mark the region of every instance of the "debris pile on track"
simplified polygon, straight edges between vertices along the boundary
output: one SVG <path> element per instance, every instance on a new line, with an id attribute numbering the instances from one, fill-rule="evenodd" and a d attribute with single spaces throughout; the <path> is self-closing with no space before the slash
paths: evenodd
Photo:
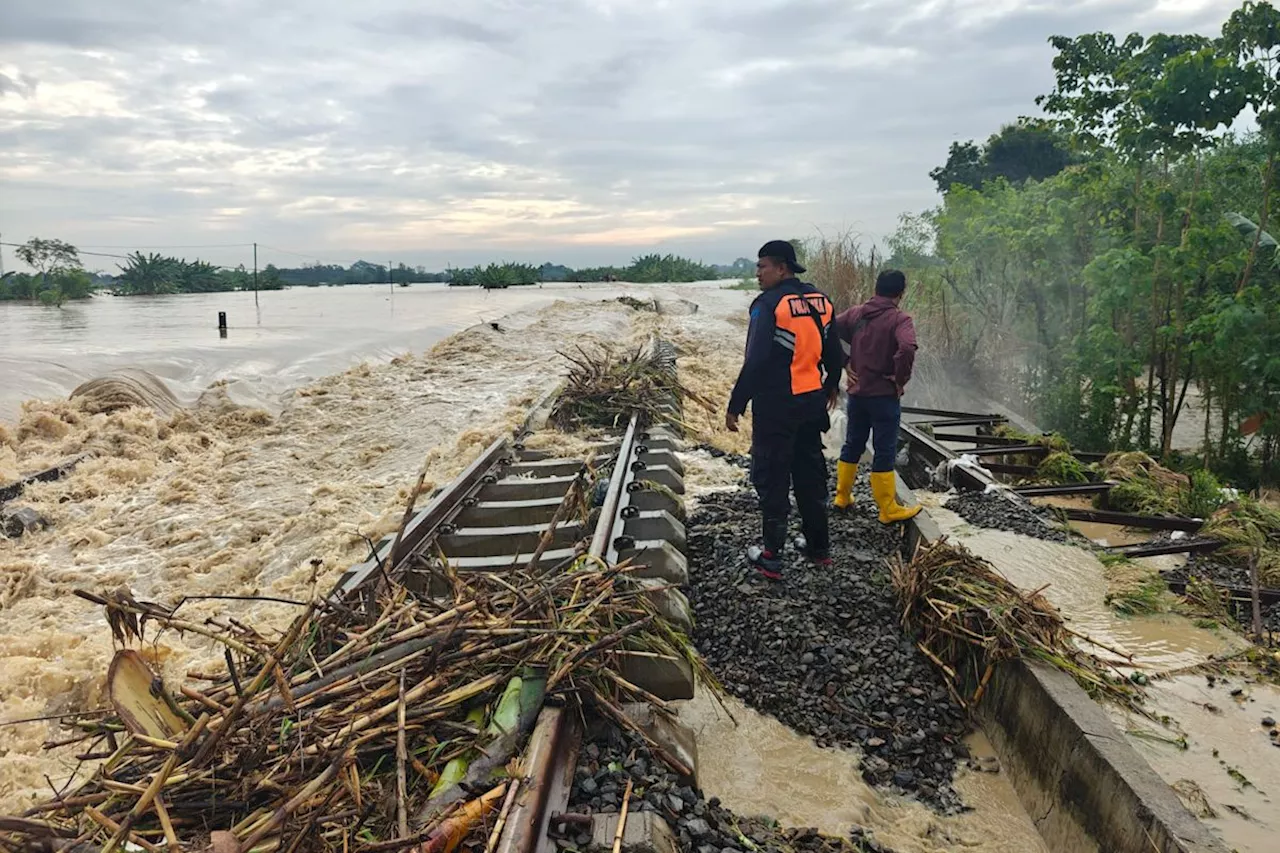
<path id="1" fill-rule="evenodd" d="M 170 696 L 132 650 L 117 655 L 144 673 L 139 690 L 112 693 L 118 716 L 84 721 L 63 744 L 83 742 L 85 754 L 107 759 L 88 782 L 13 819 L 0 819 L 0 847 L 9 851 L 63 849 L 201 849 L 212 843 L 221 851 L 393 850 L 412 847 L 419 853 L 451 850 L 470 837 L 482 848 L 521 784 L 521 745 L 544 702 L 582 701 L 626 726 L 619 704 L 646 698 L 618 674 L 616 651 L 624 647 L 692 659 L 688 641 L 659 619 L 645 596 L 615 584 L 622 570 L 582 560 L 565 572 L 449 575 L 450 596 L 422 599 L 397 583 L 384 584 L 375 600 L 356 608 L 321 602 L 307 603 L 282 637 L 268 638 L 231 617 L 193 625 L 162 605 L 135 601 L 127 592 L 79 595 L 103 606 L 118 644 L 137 646 L 166 630 L 201 634 L 224 648 L 228 672 L 190 677 L 209 683 Z"/>
<path id="2" fill-rule="evenodd" d="M 702 791 L 682 783 L 679 776 L 653 758 L 645 743 L 634 734 L 609 725 L 588 740 L 580 754 L 570 800 L 571 813 L 618 814 L 629 790 L 628 814 L 654 812 L 667 821 L 676 834 L 682 853 L 741 853 L 761 851 L 785 851 L 789 853 L 893 853 L 865 835 L 861 828 L 854 828 L 852 841 L 822 835 L 811 829 L 783 829 L 765 817 L 736 815 L 714 798 L 707 799 Z M 592 841 L 589 828 L 566 825 L 566 831 L 555 839 L 558 847 L 565 851 L 586 850 Z"/>
<path id="3" fill-rule="evenodd" d="M 940 675 L 903 633 L 885 559 L 899 547 L 900 532 L 880 525 L 864 478 L 856 485 L 857 506 L 847 515 L 831 513 L 833 568 L 817 570 L 789 549 L 787 576 L 781 584 L 766 583 L 747 567 L 743 554 L 759 533 L 756 497 L 744 490 L 703 496 L 690 524 L 690 599 L 695 615 L 695 642 L 718 679 L 743 702 L 827 746 L 859 746 L 865 754 L 861 769 L 868 782 L 913 794 L 937 809 L 953 812 L 962 805 L 950 783 L 958 760 L 968 755 L 961 741 L 969 729 L 964 712 L 952 699 Z"/>
<path id="4" fill-rule="evenodd" d="M 1075 641 L 1094 642 L 1066 627 L 1060 613 L 1039 591 L 1024 592 L 996 572 L 990 564 L 961 547 L 943 540 L 921 548 L 910 562 L 897 557 L 892 564 L 892 581 L 900 602 L 902 624 L 916 636 L 920 648 L 946 676 L 949 689 L 959 702 L 973 706 L 980 701 L 997 662 L 1022 657 L 1048 662 L 1071 675 L 1091 696 L 1115 702 L 1143 715 L 1140 690 L 1108 663 L 1080 648 Z M 971 694 L 964 696 L 970 683 L 977 686 Z"/>
<path id="5" fill-rule="evenodd" d="M 579 345 L 574 352 L 559 353 L 572 364 L 566 383 L 549 416 L 550 424 L 566 431 L 592 427 L 614 429 L 625 426 L 633 413 L 639 412 L 645 424 L 668 422 L 683 427 L 676 412 L 664 404 L 691 400 L 714 411 L 715 405 L 681 384 L 674 368 L 658 350 L 643 346 L 624 351 L 602 345 L 587 351 Z"/>
<path id="6" fill-rule="evenodd" d="M 1114 511 L 1154 515 L 1179 513 L 1183 495 L 1189 491 L 1191 484 L 1190 478 L 1162 466 L 1149 456 L 1140 452 L 1116 452 L 1109 455 L 1095 467 L 1107 479 L 1118 483 L 1106 494 L 1106 505 Z"/>
<path id="7" fill-rule="evenodd" d="M 1262 586 L 1280 589 L 1280 511 L 1253 499 L 1242 499 L 1216 513 L 1203 528 L 1202 535 L 1225 543 L 1223 548 L 1214 554 L 1215 560 L 1242 568 L 1245 579 L 1241 586 L 1251 585 L 1248 579 L 1250 561 L 1256 560 L 1258 577 Z"/>
<path id="8" fill-rule="evenodd" d="M 1046 508 L 1036 507 L 1022 500 L 1011 500 L 1003 495 L 969 490 L 964 490 L 949 498 L 944 506 L 975 526 L 1012 532 L 1041 540 L 1064 543 L 1070 540 L 1066 531 L 1051 523 L 1052 511 Z"/>

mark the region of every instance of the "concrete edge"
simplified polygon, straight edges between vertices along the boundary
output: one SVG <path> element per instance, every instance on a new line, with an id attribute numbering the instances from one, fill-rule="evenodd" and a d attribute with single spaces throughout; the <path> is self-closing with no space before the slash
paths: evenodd
<path id="1" fill-rule="evenodd" d="M 1011 661 L 998 666 L 974 716 L 994 746 L 1015 787 L 1018 797 L 1051 849 L 1079 849 L 1082 842 L 1109 853 L 1228 853 L 1228 848 L 1182 804 L 1174 791 L 1127 742 L 1103 710 L 1070 676 L 1050 666 L 1028 661 Z M 943 534 L 924 508 L 908 524 L 903 546 L 909 559 L 919 546 L 937 541 Z M 898 477 L 899 503 L 916 504 L 914 494 Z"/>

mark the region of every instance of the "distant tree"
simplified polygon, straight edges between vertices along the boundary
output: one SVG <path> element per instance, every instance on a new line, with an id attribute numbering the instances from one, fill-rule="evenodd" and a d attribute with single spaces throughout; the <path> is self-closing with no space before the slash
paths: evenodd
<path id="1" fill-rule="evenodd" d="M 155 254 L 144 255 L 140 252 L 135 252 L 127 258 L 128 264 L 119 267 L 121 271 L 116 292 L 120 295 L 155 295 L 177 292 L 180 274 L 179 263 L 176 259 Z"/>
<path id="2" fill-rule="evenodd" d="M 82 269 L 65 269 L 54 274 L 49 278 L 52 284 L 65 300 L 73 300 L 86 299 L 91 297 L 95 288 L 94 282 L 90 275 Z"/>
<path id="3" fill-rule="evenodd" d="M 715 269 L 699 262 L 670 254 L 664 255 L 651 254 L 633 259 L 632 264 L 621 271 L 621 279 L 641 283 L 668 282 L 688 282 L 715 279 L 719 277 Z"/>
<path id="4" fill-rule="evenodd" d="M 81 265 L 76 247 L 62 240 L 52 239 L 33 238 L 16 250 L 17 256 L 26 264 L 34 269 L 42 277 L 59 270 L 80 269 Z"/>
<path id="5" fill-rule="evenodd" d="M 956 141 L 951 144 L 945 164 L 930 171 L 929 177 L 934 180 L 940 193 L 946 194 L 953 185 L 961 185 L 976 189 L 980 188 L 986 177 L 986 170 L 983 160 L 983 149 L 972 141 L 961 143 Z"/>
<path id="6" fill-rule="evenodd" d="M 280 269 L 269 263 L 264 270 L 259 273 L 257 286 L 258 290 L 271 291 L 284 289 L 284 285 Z M 250 284 L 252 288 L 252 282 Z"/>
<path id="7" fill-rule="evenodd" d="M 540 280 L 545 281 L 566 281 L 572 276 L 574 271 L 566 266 L 554 264 L 550 262 L 546 262 L 539 268 Z"/>
<path id="8" fill-rule="evenodd" d="M 230 289 L 219 274 L 218 267 L 203 261 L 188 262 L 184 261 L 174 261 L 177 289 L 182 292 L 191 293 L 203 293 L 224 291 Z"/>

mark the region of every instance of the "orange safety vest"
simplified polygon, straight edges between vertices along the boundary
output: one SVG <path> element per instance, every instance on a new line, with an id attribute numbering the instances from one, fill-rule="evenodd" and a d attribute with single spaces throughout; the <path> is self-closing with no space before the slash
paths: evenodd
<path id="1" fill-rule="evenodd" d="M 805 293 L 788 293 L 781 298 L 774 312 L 775 324 L 774 341 L 792 353 L 790 366 L 791 394 L 798 395 L 820 390 L 824 385 L 820 367 L 823 357 L 823 335 L 834 319 L 834 307 L 822 292 Z"/>

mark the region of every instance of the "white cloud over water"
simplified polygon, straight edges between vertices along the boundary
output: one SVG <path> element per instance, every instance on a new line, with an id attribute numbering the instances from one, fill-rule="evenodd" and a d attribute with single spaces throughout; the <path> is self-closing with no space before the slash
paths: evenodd
<path id="1" fill-rule="evenodd" d="M 0 5 L 0 231 L 7 242 L 37 235 L 112 246 L 261 242 L 325 259 L 390 258 L 435 266 L 501 256 L 580 263 L 615 261 L 654 248 L 728 261 L 771 237 L 850 228 L 878 238 L 891 231 L 899 213 L 935 203 L 928 170 L 943 160 L 951 140 L 986 137 L 1004 122 L 1035 111 L 1033 98 L 1051 86 L 1049 35 L 1093 31 L 1214 30 L 1237 3 L 1217 0 L 590 0 L 361 0 L 1 0 Z M 208 250 L 202 255 L 223 263 L 243 261 L 239 250 Z M 300 259 L 263 250 L 265 259 L 292 264 Z"/>

